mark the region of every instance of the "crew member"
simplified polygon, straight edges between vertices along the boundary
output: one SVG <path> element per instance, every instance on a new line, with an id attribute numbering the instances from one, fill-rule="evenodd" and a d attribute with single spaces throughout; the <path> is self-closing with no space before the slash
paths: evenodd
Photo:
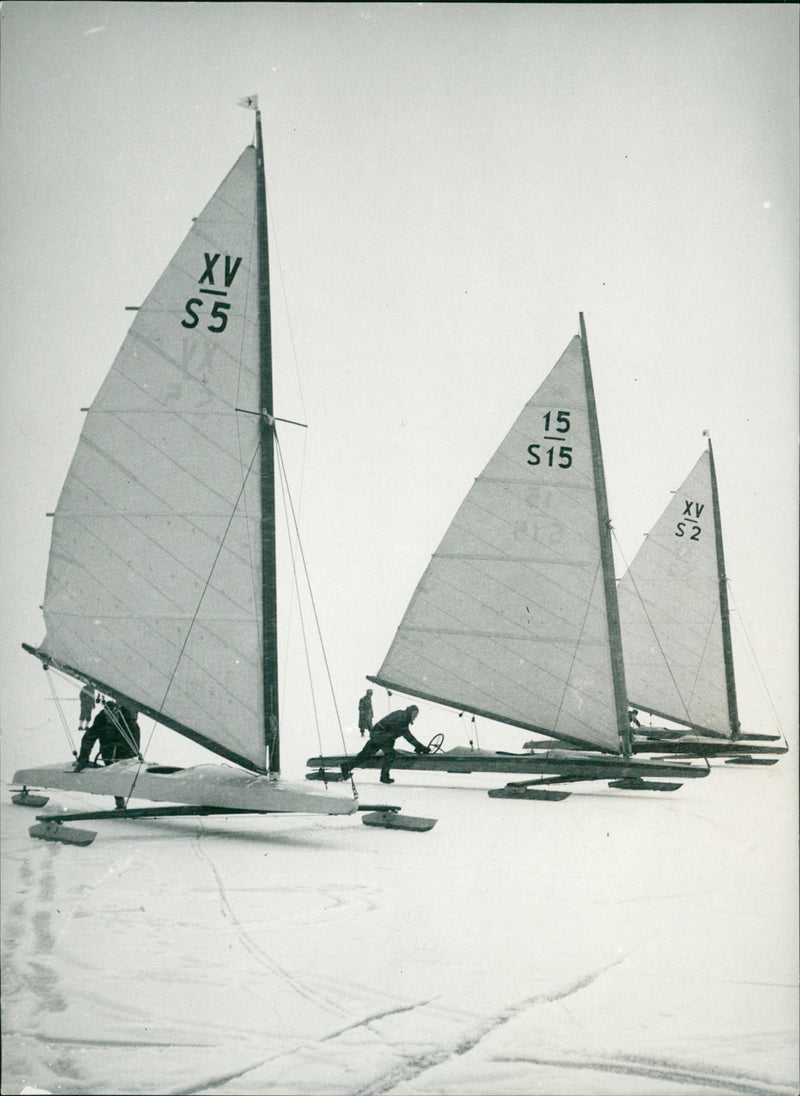
<path id="1" fill-rule="evenodd" d="M 371 730 L 369 739 L 359 754 L 349 762 L 342 764 L 341 769 L 343 776 L 348 777 L 353 769 L 381 755 L 382 759 L 380 782 L 389 784 L 394 782 L 390 775 L 390 768 L 397 758 L 394 743 L 401 736 L 413 745 L 417 754 L 430 754 L 430 748 L 418 741 L 411 731 L 411 726 L 419 712 L 418 706 L 412 705 L 404 709 L 399 709 L 390 713 L 377 722 Z"/>

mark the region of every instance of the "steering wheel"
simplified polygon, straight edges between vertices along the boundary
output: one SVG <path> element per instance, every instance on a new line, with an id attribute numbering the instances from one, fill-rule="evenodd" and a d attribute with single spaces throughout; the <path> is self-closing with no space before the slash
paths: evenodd
<path id="1" fill-rule="evenodd" d="M 434 753 L 441 752 L 444 740 L 444 736 L 441 732 L 434 735 L 430 740 L 428 744 L 428 748 L 429 752 Z"/>

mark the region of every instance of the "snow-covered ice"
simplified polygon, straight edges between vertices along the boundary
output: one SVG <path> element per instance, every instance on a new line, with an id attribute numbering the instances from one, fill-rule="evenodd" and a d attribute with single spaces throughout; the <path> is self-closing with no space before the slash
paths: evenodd
<path id="1" fill-rule="evenodd" d="M 405 813 L 437 817 L 437 827 L 425 834 L 369 828 L 353 817 L 242 817 L 98 822 L 96 841 L 86 849 L 32 840 L 27 833 L 38 812 L 3 802 L 4 1093 L 40 1090 L 56 1093 L 387 1094 L 772 1094 L 790 1096 L 798 1090 L 797 837 L 796 768 L 791 755 L 768 769 L 715 765 L 710 776 L 666 795 L 579 785 L 563 803 L 489 800 L 486 789 L 504 782 L 493 776 L 400 775 L 392 788 L 381 787 L 374 771 L 359 775 L 360 801 L 398 803 Z M 89 797 L 55 792 L 46 811 L 97 806 Z"/>

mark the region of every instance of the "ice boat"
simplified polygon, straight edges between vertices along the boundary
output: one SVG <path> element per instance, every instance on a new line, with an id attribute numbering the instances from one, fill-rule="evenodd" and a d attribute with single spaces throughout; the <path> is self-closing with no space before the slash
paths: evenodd
<path id="1" fill-rule="evenodd" d="M 467 494 L 417 586 L 378 673 L 368 679 L 391 691 L 433 702 L 547 736 L 580 750 L 553 748 L 537 754 L 457 750 L 422 755 L 402 753 L 395 768 L 454 772 L 483 771 L 536 774 L 538 783 L 617 779 L 638 787 L 649 777 L 693 778 L 707 775 L 708 767 L 633 757 L 604 472 L 584 318 L 580 315 L 580 330 L 525 407 Z M 311 777 L 336 767 L 344 757 L 310 757 Z"/>
<path id="2" fill-rule="evenodd" d="M 706 448 L 649 533 L 620 582 L 618 592 L 627 686 L 632 704 L 639 710 L 669 720 L 673 728 L 638 728 L 633 739 L 633 751 L 669 753 L 696 756 L 767 760 L 787 751 L 787 745 L 766 745 L 781 736 L 742 731 L 738 705 L 719 497 L 712 444 L 709 437 Z"/>
<path id="3" fill-rule="evenodd" d="M 311 789 L 302 779 L 293 786 L 280 780 L 275 483 L 278 418 L 273 406 L 267 213 L 260 111 L 253 99 L 256 134 L 229 171 L 138 310 L 108 374 L 90 407 L 54 515 L 43 610 L 47 634 L 39 646 L 22 645 L 44 663 L 204 747 L 227 762 L 180 769 L 131 760 L 74 772 L 70 762 L 18 770 L 14 777 L 24 803 L 32 788 L 53 788 L 119 798 L 129 814 L 258 812 L 348 814 L 357 810 L 354 789 Z M 127 809 L 130 798 L 169 803 L 172 807 Z M 51 837 L 69 814 L 44 822 Z"/>

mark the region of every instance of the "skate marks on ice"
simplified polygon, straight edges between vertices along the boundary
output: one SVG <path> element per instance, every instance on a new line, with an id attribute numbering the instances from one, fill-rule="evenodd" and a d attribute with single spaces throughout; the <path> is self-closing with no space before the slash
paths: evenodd
<path id="1" fill-rule="evenodd" d="M 36 1045 L 49 1042 L 42 1033 L 53 1016 L 65 1011 L 67 1004 L 53 957 L 56 936 L 53 903 L 56 887 L 54 864 L 59 850 L 42 849 L 18 854 L 4 866 L 4 887 L 13 888 L 13 898 L 6 908 L 2 924 L 2 950 L 4 1021 L 3 1044 L 4 1071 L 8 1077 L 41 1056 Z M 69 1083 L 80 1079 L 67 1049 L 48 1047 L 47 1054 L 50 1064 L 41 1074 L 50 1076 L 52 1070 Z"/>
<path id="2" fill-rule="evenodd" d="M 531 995 L 503 1009 L 479 1023 L 464 1039 L 419 1053 L 413 1061 L 409 1058 L 354 1091 L 357 1096 L 379 1096 L 427 1093 L 442 1096 L 485 1096 L 490 1093 L 501 1093 L 505 1096 L 539 1091 L 575 1095 L 583 1093 L 613 1092 L 630 1096 L 713 1096 L 722 1092 L 735 1096 L 795 1096 L 797 1089 L 793 1083 L 738 1068 L 732 1062 L 725 1068 L 680 1052 L 673 1056 L 630 1053 L 558 1053 L 535 1012 L 542 1007 L 565 1001 L 598 984 L 608 972 L 625 961 L 621 957 L 561 987 Z M 509 1049 L 545 1043 L 545 1052 L 509 1053 Z M 783 1046 L 779 1033 L 774 1035 L 776 1064 Z M 508 1025 L 504 1039 L 498 1046 L 494 1038 Z M 791 1033 L 785 1032 L 785 1045 L 793 1045 Z M 621 1030 L 618 1039 L 624 1043 L 625 1035 Z M 433 1023 L 428 1030 L 438 1030 Z"/>
<path id="3" fill-rule="evenodd" d="M 193 852 L 205 865 L 213 878 L 218 893 L 222 914 L 237 935 L 240 944 L 257 966 L 309 1003 L 326 1012 L 342 1017 L 347 1014 L 342 1004 L 341 984 L 332 980 L 327 984 L 319 975 L 309 978 L 293 974 L 274 957 L 274 933 L 290 921 L 293 927 L 314 921 L 327 924 L 340 917 L 350 917 L 356 912 L 371 912 L 379 903 L 372 888 L 350 884 L 340 885 L 330 883 L 312 888 L 299 885 L 270 888 L 271 894 L 281 898 L 281 914 L 270 921 L 270 932 L 265 936 L 263 922 L 256 928 L 248 928 L 243 915 L 237 913 L 230 888 L 224 881 L 220 870 L 203 842 L 203 831 L 199 829 L 192 842 Z M 263 888 L 255 882 L 252 889 L 254 894 L 263 894 Z M 300 922 L 294 912 L 292 900 L 300 906 Z M 241 896 L 243 888 L 237 884 L 234 891 Z M 309 899 L 314 899 L 314 905 L 310 910 L 306 904 Z"/>
<path id="4" fill-rule="evenodd" d="M 465 1055 L 500 1027 L 538 1005 L 554 1003 L 582 991 L 623 960 L 617 959 L 563 986 L 526 997 L 477 1023 L 474 1014 L 462 1009 L 449 1009 L 439 1000 L 434 999 L 383 1007 L 313 1040 L 299 1041 L 282 1051 L 231 1072 L 197 1081 L 190 1087 L 170 1090 L 171 1096 L 186 1096 L 199 1092 L 250 1094 L 298 1094 L 312 1092 L 336 1093 L 345 1096 L 380 1096 L 407 1084 L 411 1093 L 434 1091 L 419 1083 L 422 1075 L 453 1058 Z M 449 1028 L 450 1036 L 442 1043 L 441 1032 Z"/>
<path id="5" fill-rule="evenodd" d="M 3 919 L 2 942 L 4 981 L 4 996 L 6 1004 L 25 998 L 25 1022 L 32 1022 L 48 1014 L 64 1010 L 66 1005 L 57 974 L 50 960 L 55 942 L 53 919 L 53 901 L 55 890 L 55 879 L 52 856 L 44 856 L 36 866 L 32 863 L 35 853 L 18 855 L 16 869 L 16 877 L 13 882 L 7 878 L 5 884 L 14 888 L 14 896 Z"/>
<path id="6" fill-rule="evenodd" d="M 240 1064 L 236 1070 L 196 1079 L 189 1086 L 168 1089 L 168 1096 L 193 1096 L 198 1093 L 215 1092 L 245 1094 L 287 1094 L 315 1092 L 332 1092 L 351 1093 L 350 1087 L 341 1087 L 331 1081 L 332 1068 L 329 1044 L 348 1034 L 370 1029 L 372 1025 L 428 1005 L 430 1001 L 408 1004 L 401 1004 L 375 1011 L 317 1038 L 291 1041 L 290 1045 L 268 1056 L 261 1056 L 247 1064 Z M 316 1073 L 318 1085 L 313 1079 Z"/>
<path id="7" fill-rule="evenodd" d="M 467 1034 L 451 1043 L 430 1049 L 421 1053 L 412 1061 L 401 1062 L 369 1084 L 357 1090 L 355 1096 L 380 1096 L 396 1089 L 398 1085 L 410 1085 L 413 1092 L 428 1091 L 424 1085 L 420 1086 L 419 1079 L 421 1075 L 445 1063 L 452 1058 L 463 1056 L 473 1050 L 490 1035 L 530 1009 L 543 1004 L 548 1004 L 568 998 L 590 986 L 623 960 L 621 956 L 591 972 L 571 981 L 565 985 L 531 995 L 507 1006 L 498 1012 L 485 1018 Z M 437 1030 L 433 1025 L 430 1030 Z"/>
<path id="8" fill-rule="evenodd" d="M 666 1096 L 667 1091 L 678 1093 L 682 1091 L 694 1096 L 706 1093 L 724 1093 L 733 1096 L 795 1096 L 795 1086 L 758 1078 L 737 1072 L 727 1073 L 703 1063 L 691 1064 L 670 1059 L 635 1055 L 603 1058 L 527 1056 L 497 1056 L 491 1060 L 500 1065 L 529 1068 L 555 1068 L 561 1072 L 589 1074 L 612 1074 L 617 1077 L 638 1078 L 660 1084 L 639 1090 Z M 666 1090 L 661 1083 L 669 1083 L 670 1089 Z M 588 1086 L 581 1091 L 591 1091 Z"/>
<path id="9" fill-rule="evenodd" d="M 10 1078 L 20 1078 L 19 1082 L 45 1086 L 39 1090 L 78 1093 L 90 1091 L 92 1071 L 86 1069 L 93 1047 L 104 1057 L 115 1048 L 140 1051 L 165 1046 L 162 1039 L 144 1039 L 149 1016 L 134 1003 L 119 1000 L 113 991 L 104 994 L 93 952 L 94 936 L 81 928 L 94 888 L 71 875 L 72 850 L 60 845 L 22 846 L 4 857 L 3 870 L 4 908 L 2 922 L 3 1014 L 3 1076 L 12 1086 L 3 1091 L 20 1091 Z M 79 983 L 80 1012 L 99 1006 L 101 1015 L 123 1021 L 129 1029 L 138 1024 L 134 1037 L 107 1035 L 75 1020 L 75 986 Z M 77 956 L 70 945 L 76 933 L 83 939 L 84 952 Z M 176 1046 L 196 1046 L 194 1042 L 179 1043 L 170 1038 L 169 1048 L 173 1053 Z M 110 912 L 117 916 L 124 911 L 119 907 Z"/>

